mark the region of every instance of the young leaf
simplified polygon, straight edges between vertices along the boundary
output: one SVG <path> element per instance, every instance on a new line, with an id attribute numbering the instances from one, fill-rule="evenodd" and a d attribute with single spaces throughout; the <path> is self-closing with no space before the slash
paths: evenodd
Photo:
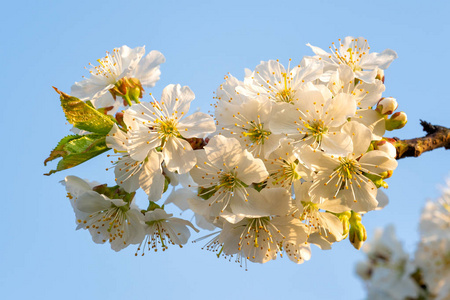
<path id="1" fill-rule="evenodd" d="M 61 157 L 63 159 L 58 162 L 56 170 L 52 170 L 48 173 L 43 175 L 49 175 L 73 167 L 86 161 L 108 150 L 104 135 L 95 134 L 82 135 L 84 136 L 76 135 L 72 135 L 64 137 L 50 154 L 50 155 L 44 162 L 45 166 L 48 162 Z"/>
<path id="2" fill-rule="evenodd" d="M 75 97 L 69 95 L 62 92 L 55 88 L 55 89 L 61 96 L 61 105 L 66 116 L 67 121 L 79 129 L 84 130 L 91 132 L 105 135 L 109 133 L 114 123 L 113 119 L 106 115 L 98 111 L 89 103 L 84 102 Z"/>

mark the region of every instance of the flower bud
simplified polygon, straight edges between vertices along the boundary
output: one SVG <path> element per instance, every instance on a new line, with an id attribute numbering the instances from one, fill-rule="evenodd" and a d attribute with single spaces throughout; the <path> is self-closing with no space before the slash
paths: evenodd
<path id="1" fill-rule="evenodd" d="M 378 103 L 376 109 L 376 111 L 383 115 L 389 115 L 393 113 L 396 110 L 398 106 L 398 104 L 395 98 L 391 97 L 386 97 L 388 98 L 382 98 Z"/>
<path id="2" fill-rule="evenodd" d="M 396 129 L 400 129 L 404 127 L 406 125 L 407 121 L 407 116 L 405 112 L 396 112 L 387 120 L 386 121 L 386 130 L 391 131 Z"/>
<path id="3" fill-rule="evenodd" d="M 385 152 L 387 154 L 391 157 L 395 159 L 397 152 L 395 147 L 392 143 L 387 140 L 384 139 L 380 141 L 375 145 L 375 149 Z"/>
<path id="4" fill-rule="evenodd" d="M 384 84 L 385 79 L 384 70 L 380 69 L 377 69 L 377 73 L 376 78 L 377 79 L 383 82 Z"/>
<path id="5" fill-rule="evenodd" d="M 349 239 L 352 244 L 355 248 L 359 250 L 362 246 L 367 238 L 367 235 L 366 230 L 364 226 L 361 222 L 361 215 L 352 211 L 351 213 L 350 224 Z"/>
<path id="6" fill-rule="evenodd" d="M 345 212 L 338 214 L 337 215 L 341 222 L 343 226 L 343 238 L 345 238 L 348 236 L 349 232 L 350 224 L 349 220 L 351 216 L 351 211 L 346 211 L 348 212 Z"/>
<path id="7" fill-rule="evenodd" d="M 380 173 L 380 176 L 384 179 L 390 178 L 392 176 L 393 172 L 393 170 L 390 170 Z"/>

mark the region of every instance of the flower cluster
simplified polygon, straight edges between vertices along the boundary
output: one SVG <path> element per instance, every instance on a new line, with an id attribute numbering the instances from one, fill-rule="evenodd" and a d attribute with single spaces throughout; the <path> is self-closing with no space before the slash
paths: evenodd
<path id="1" fill-rule="evenodd" d="M 165 87 L 159 100 L 143 101 L 145 87 L 153 87 L 160 76 L 160 65 L 166 58 L 156 50 L 144 56 L 144 47 L 131 49 L 126 46 L 115 49 L 90 70 L 91 76 L 72 86 L 72 96 L 60 92 L 62 105 L 67 118 L 78 134 L 64 137 L 46 161 L 62 157 L 55 172 L 74 166 L 111 149 L 116 186 L 111 187 L 91 183 L 72 176 L 66 177 L 65 184 L 80 227 L 89 230 L 95 242 L 109 242 L 115 251 L 132 244 L 138 244 L 139 249 L 156 248 L 160 243 L 163 250 L 170 244 L 185 245 L 190 235 L 188 227 L 198 230 L 189 222 L 173 217 L 165 211 L 165 205 L 172 203 L 181 209 L 193 211 L 197 226 L 207 230 L 216 230 L 205 247 L 227 257 L 235 257 L 236 261 L 267 262 L 285 254 L 295 263 L 302 263 L 311 257 L 310 243 L 329 250 L 332 244 L 347 237 L 358 250 L 367 237 L 361 221 L 362 214 L 382 208 L 387 204 L 387 198 L 378 188 L 387 186 L 385 179 L 390 177 L 397 164 L 393 140 L 383 137 L 385 131 L 402 128 L 406 123 L 406 115 L 402 112 L 394 113 L 398 102 L 392 97 L 384 98 L 384 71 L 397 56 L 393 50 L 373 53 L 364 38 L 347 37 L 329 52 L 310 45 L 316 56 L 305 57 L 296 65 L 283 66 L 277 59 L 263 62 L 252 71 L 248 71 L 242 82 L 229 74 L 215 93 L 214 111 L 210 115 L 202 112 L 189 113 L 194 94 L 189 87 L 172 84 Z M 142 210 L 135 205 L 134 196 L 140 188 L 148 195 L 149 207 Z M 170 191 L 164 204 L 158 204 L 166 191 Z"/>
<path id="2" fill-rule="evenodd" d="M 375 239 L 364 245 L 363 250 L 367 256 L 368 260 L 357 264 L 357 274 L 365 281 L 368 292 L 368 299 L 391 299 L 395 300 L 414 299 L 437 299 L 442 300 L 450 298 L 450 236 L 449 232 L 450 224 L 450 180 L 448 180 L 442 196 L 436 201 L 428 201 L 422 213 L 419 226 L 421 237 L 413 259 L 404 251 L 402 245 L 396 238 L 393 226 L 390 226 L 383 230 L 378 230 L 375 234 Z"/>

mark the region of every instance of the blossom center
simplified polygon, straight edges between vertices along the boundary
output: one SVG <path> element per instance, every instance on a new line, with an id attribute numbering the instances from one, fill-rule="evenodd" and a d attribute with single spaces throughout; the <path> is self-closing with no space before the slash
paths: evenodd
<path id="1" fill-rule="evenodd" d="M 238 179 L 236 178 L 234 173 L 232 172 L 228 172 L 230 173 L 225 173 L 220 176 L 219 183 L 218 187 L 222 187 L 226 189 L 232 190 L 240 183 Z"/>
<path id="2" fill-rule="evenodd" d="M 292 88 L 288 86 L 290 82 L 290 80 L 288 80 L 287 75 L 286 73 L 282 73 L 282 74 L 284 81 L 284 88 L 276 93 L 275 98 L 277 102 L 281 102 L 292 103 L 294 99 L 294 96 L 295 92 Z"/>
<path id="3" fill-rule="evenodd" d="M 315 141 L 319 143 L 322 141 L 323 135 L 327 133 L 328 132 L 328 128 L 329 127 L 325 126 L 324 121 L 320 120 L 316 121 L 308 122 L 303 123 L 307 130 L 308 134 L 312 135 L 315 139 Z"/>
<path id="4" fill-rule="evenodd" d="M 250 122 L 251 128 L 246 131 L 248 132 L 243 132 L 243 135 L 249 138 L 252 143 L 260 144 L 264 144 L 265 138 L 266 140 L 270 134 L 271 136 L 271 131 L 264 130 L 264 128 L 263 124 L 259 123 L 254 123 L 256 122 L 252 121 Z"/>
<path id="5" fill-rule="evenodd" d="M 336 58 L 341 62 L 338 63 L 343 63 L 351 67 L 354 72 L 361 71 L 362 71 L 362 69 L 359 65 L 364 54 L 365 55 L 366 55 L 366 51 L 365 53 L 362 48 L 357 46 L 358 39 L 354 39 L 349 46 L 349 48 L 347 49 L 342 53 L 335 47 L 333 42 L 334 52 L 334 54 Z M 367 45 L 367 40 L 365 40 L 365 45 Z M 341 43 L 341 50 L 343 46 Z M 369 47 L 368 46 L 367 50 L 371 48 Z M 364 45 L 364 49 L 366 49 L 365 47 Z"/>
<path id="6" fill-rule="evenodd" d="M 180 135 L 177 129 L 176 125 L 177 121 L 170 119 L 163 120 L 159 119 L 158 118 L 155 122 L 159 124 L 159 126 L 158 131 L 161 136 L 166 138 L 171 137 L 177 137 Z"/>
<path id="7" fill-rule="evenodd" d="M 301 176 L 297 171 L 297 165 L 295 162 L 291 162 L 283 160 L 281 163 L 280 169 L 279 169 L 270 176 L 274 179 L 273 184 L 278 184 L 284 187 L 286 182 L 289 185 L 291 185 L 293 181 L 297 180 L 301 178 Z"/>
<path id="8" fill-rule="evenodd" d="M 359 165 L 356 160 L 347 158 L 339 158 L 340 163 L 341 163 L 336 170 L 338 172 L 339 176 L 344 178 L 347 179 L 352 179 L 354 175 L 359 174 Z"/>
<path id="9" fill-rule="evenodd" d="M 240 238 L 240 242 L 238 243 L 239 249 L 243 246 L 243 242 L 245 241 L 245 244 L 249 246 L 252 244 L 255 248 L 261 247 L 260 243 L 262 236 L 263 233 L 265 238 L 262 240 L 267 243 L 266 239 L 266 235 L 269 234 L 267 237 L 271 237 L 270 232 L 267 227 L 267 225 L 270 221 L 270 217 L 263 217 L 259 218 L 251 219 L 247 225 Z M 251 241 L 246 241 L 248 239 Z"/>
<path id="10" fill-rule="evenodd" d="M 104 77 L 107 81 L 113 84 L 117 81 L 116 78 L 120 75 L 120 71 L 122 67 L 119 57 L 118 49 L 114 49 L 112 56 L 108 51 L 106 56 L 101 59 L 96 60 L 101 65 L 97 66 L 93 66 L 90 62 L 89 65 L 95 69 L 90 71 L 92 75 Z"/>

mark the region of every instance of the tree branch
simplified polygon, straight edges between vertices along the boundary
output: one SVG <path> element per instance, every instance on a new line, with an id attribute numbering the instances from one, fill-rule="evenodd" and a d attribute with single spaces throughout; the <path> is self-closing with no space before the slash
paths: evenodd
<path id="1" fill-rule="evenodd" d="M 424 131 L 428 134 L 423 137 L 411 139 L 401 140 L 398 138 L 394 137 L 395 142 L 394 145 L 396 147 L 397 153 L 396 160 L 407 157 L 419 157 L 422 153 L 443 147 L 446 149 L 450 149 L 450 129 L 445 127 L 431 124 L 421 120 L 421 124 Z M 194 150 L 201 149 L 207 145 L 209 139 L 194 138 L 186 139 L 191 145 Z"/>
<path id="2" fill-rule="evenodd" d="M 396 143 L 393 145 L 396 147 L 397 153 L 396 160 L 406 157 L 419 157 L 422 153 L 443 147 L 446 149 L 450 149 L 450 129 L 445 127 L 431 124 L 425 121 L 421 120 L 421 124 L 424 130 L 427 134 L 423 137 L 411 139 L 401 140 L 395 137 Z"/>

